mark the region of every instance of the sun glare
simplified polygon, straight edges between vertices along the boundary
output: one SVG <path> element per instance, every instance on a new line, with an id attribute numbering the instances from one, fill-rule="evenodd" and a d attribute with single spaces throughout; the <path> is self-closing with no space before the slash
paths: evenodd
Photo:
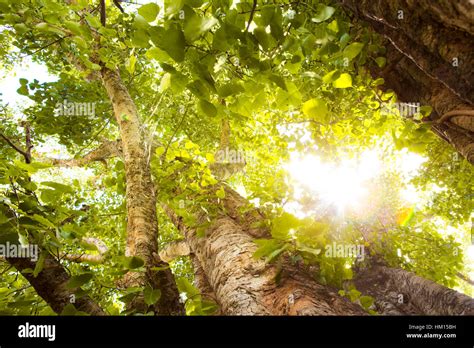
<path id="1" fill-rule="evenodd" d="M 368 194 L 366 183 L 379 173 L 381 163 L 375 151 L 367 151 L 362 154 L 358 160 L 348 159 L 339 164 L 322 162 L 320 158 L 314 155 L 307 155 L 302 157 L 295 153 L 291 155 L 291 159 L 286 167 L 294 183 L 302 188 L 318 195 L 322 201 L 336 207 L 340 213 L 349 208 L 356 208 L 360 202 L 364 200 Z M 301 194 L 302 190 L 295 190 L 297 196 Z"/>
<path id="2" fill-rule="evenodd" d="M 418 204 L 425 200 L 423 192 L 419 192 L 409 181 L 419 170 L 422 164 L 426 161 L 425 157 L 410 152 L 405 150 L 397 151 L 389 161 L 385 159 L 380 148 L 375 148 L 361 153 L 357 158 L 343 159 L 337 163 L 325 162 L 315 155 L 303 155 L 294 151 L 290 156 L 290 160 L 285 167 L 289 174 L 294 191 L 294 197 L 297 201 L 309 193 L 317 197 L 323 204 L 337 208 L 337 212 L 341 214 L 349 210 L 362 210 L 370 198 L 369 193 L 373 179 L 380 175 L 382 171 L 397 171 L 403 179 L 406 186 L 399 191 L 403 201 L 409 204 Z M 291 204 L 286 205 L 293 213 L 297 213 L 297 204 Z"/>

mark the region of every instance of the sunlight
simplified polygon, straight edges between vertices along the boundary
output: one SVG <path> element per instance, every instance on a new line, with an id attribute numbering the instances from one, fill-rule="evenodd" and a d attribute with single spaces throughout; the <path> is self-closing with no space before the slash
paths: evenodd
<path id="1" fill-rule="evenodd" d="M 374 177 L 379 173 L 381 164 L 375 151 L 366 151 L 361 155 L 359 160 L 348 159 L 339 164 L 321 162 L 320 158 L 314 155 L 307 155 L 302 157 L 295 153 L 291 154 L 291 159 L 286 168 L 292 180 L 303 188 L 319 195 L 321 200 L 336 207 L 340 213 L 349 208 L 356 208 L 365 198 L 367 194 L 367 189 L 366 184 L 368 180 Z"/>

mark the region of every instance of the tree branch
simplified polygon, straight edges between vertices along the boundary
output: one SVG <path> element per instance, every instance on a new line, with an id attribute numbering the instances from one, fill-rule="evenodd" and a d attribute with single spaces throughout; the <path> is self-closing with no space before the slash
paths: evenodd
<path id="1" fill-rule="evenodd" d="M 87 244 L 94 245 L 99 253 L 94 255 L 90 254 L 71 254 L 62 252 L 59 254 L 59 258 L 73 262 L 80 263 L 84 262 L 87 263 L 91 263 L 98 264 L 103 262 L 105 254 L 108 252 L 108 248 L 104 242 L 97 238 L 89 237 L 87 238 L 83 238 L 82 241 Z"/>
<path id="2" fill-rule="evenodd" d="M 62 167 L 70 167 L 83 166 L 92 162 L 97 161 L 106 162 L 104 161 L 108 159 L 114 157 L 122 157 L 122 146 L 121 141 L 104 141 L 101 145 L 84 156 L 84 157 L 76 159 L 50 159 L 51 163 L 55 166 Z"/>
<path id="3" fill-rule="evenodd" d="M 253 6 L 251 11 L 248 23 L 245 31 L 248 32 L 250 26 L 254 16 L 257 5 L 257 0 L 254 0 L 253 2 Z"/>

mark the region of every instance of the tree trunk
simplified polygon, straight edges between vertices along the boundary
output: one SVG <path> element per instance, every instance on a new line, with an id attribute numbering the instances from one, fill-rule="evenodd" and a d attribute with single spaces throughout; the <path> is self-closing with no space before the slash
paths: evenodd
<path id="1" fill-rule="evenodd" d="M 38 295 L 43 298 L 54 311 L 59 314 L 62 312 L 66 305 L 73 304 L 76 309 L 93 315 L 105 315 L 102 309 L 88 296 L 84 296 L 76 299 L 74 293 L 74 289 L 69 289 L 66 285 L 70 278 L 60 263 L 48 254 L 44 262 L 44 266 L 41 272 L 36 277 L 31 273 L 21 273 L 33 287 Z M 7 261 L 20 272 L 22 272 L 27 269 L 34 269 L 36 263 L 27 258 L 7 258 Z"/>
<path id="2" fill-rule="evenodd" d="M 367 22 L 377 32 L 383 35 L 388 40 L 387 57 L 388 68 L 380 71 L 371 70 L 374 74 L 384 78 L 385 83 L 381 88 L 394 90 L 401 102 L 418 102 L 431 105 L 434 111 L 430 118 L 433 122 L 432 130 L 451 145 L 471 163 L 474 163 L 474 72 L 472 68 L 474 39 L 474 5 L 467 0 L 453 2 L 449 1 L 407 0 L 384 1 L 380 0 L 340 0 L 341 5 L 350 11 L 359 19 Z"/>
<path id="3" fill-rule="evenodd" d="M 150 268 L 165 265 L 157 256 L 157 244 L 158 230 L 157 226 L 155 190 L 150 171 L 149 154 L 146 149 L 143 132 L 135 105 L 122 81 L 118 72 L 103 67 L 101 74 L 103 83 L 113 106 L 115 117 L 120 128 L 126 177 L 127 231 L 126 255 L 139 257 L 144 260 L 146 273 L 132 272 L 127 273 L 124 279 L 124 286 L 129 287 L 137 287 L 150 285 L 154 288 L 160 289 L 162 295 L 155 309 L 156 315 L 175 315 L 184 314 L 183 307 L 179 302 L 179 294 L 172 274 L 169 269 L 157 272 Z M 131 306 L 142 312 L 147 309 L 142 297 L 139 297 Z"/>
<path id="4" fill-rule="evenodd" d="M 187 240 L 206 276 L 224 315 L 362 315 L 366 313 L 358 306 L 339 296 L 336 290 L 321 285 L 296 268 L 292 269 L 286 265 L 282 271 L 276 266 L 267 264 L 263 261 L 254 259 L 253 255 L 257 248 L 248 234 L 228 216 L 221 216 L 215 220 L 212 226 L 207 230 L 206 237 L 197 237 L 195 229 L 184 229 Z M 279 272 L 283 272 L 281 281 L 277 282 Z"/>
<path id="5" fill-rule="evenodd" d="M 168 208 L 164 209 L 177 228 L 184 234 L 199 267 L 203 270 L 206 281 L 205 292 L 212 293 L 220 306 L 223 315 L 361 315 L 366 314 L 359 305 L 352 303 L 337 294 L 337 290 L 317 283 L 307 270 L 283 260 L 279 265 L 268 264 L 252 257 L 257 248 L 252 239 L 269 236 L 268 231 L 263 225 L 263 217 L 257 209 L 249 209 L 248 203 L 233 190 L 226 188 L 226 195 L 222 203 L 224 209 L 212 222 L 204 237 L 198 237 L 194 229 L 184 225 L 182 220 Z M 378 313 L 387 315 L 400 314 L 472 314 L 472 298 L 403 270 L 376 266 L 360 271 L 354 282 L 360 292 L 375 297 Z M 399 303 L 399 294 L 403 295 L 403 303 Z"/>
<path id="6" fill-rule="evenodd" d="M 462 294 L 431 281 L 420 277 L 410 272 L 399 269 L 390 268 L 383 266 L 375 266 L 368 269 L 362 270 L 358 275 L 354 282 L 358 290 L 363 292 L 375 298 L 375 303 L 378 310 L 388 314 L 417 314 L 421 313 L 427 315 L 474 315 L 474 300 L 469 296 Z"/>

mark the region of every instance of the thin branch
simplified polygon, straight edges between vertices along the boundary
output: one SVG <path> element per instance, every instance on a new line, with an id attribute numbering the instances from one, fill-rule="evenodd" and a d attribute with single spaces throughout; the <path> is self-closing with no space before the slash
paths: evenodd
<path id="1" fill-rule="evenodd" d="M 25 159 L 26 163 L 30 163 L 31 162 L 27 162 L 31 160 L 28 155 L 28 153 L 17 146 L 7 137 L 2 133 L 0 131 L 0 137 L 4 139 L 7 143 L 10 146 L 16 151 L 22 155 Z"/>
<path id="2" fill-rule="evenodd" d="M 59 42 L 69 36 L 67 35 L 65 36 L 59 37 L 59 38 L 39 48 L 31 53 L 22 56 L 19 58 L 24 58 L 30 56 L 31 56 L 49 47 Z"/>
<path id="3" fill-rule="evenodd" d="M 106 27 L 106 9 L 105 0 L 100 0 L 100 18 L 102 26 Z"/>
<path id="4" fill-rule="evenodd" d="M 249 19 L 245 32 L 248 32 L 249 28 L 254 16 L 257 5 L 257 0 L 254 0 L 253 2 L 253 6 L 251 11 Z"/>
<path id="5" fill-rule="evenodd" d="M 164 152 L 162 156 L 160 157 L 163 159 L 165 158 L 169 147 L 172 141 L 176 135 L 182 124 L 183 123 L 186 116 L 186 112 L 187 110 L 186 108 L 183 112 L 183 115 L 179 123 L 174 131 L 167 144 Z"/>
<path id="6" fill-rule="evenodd" d="M 113 157 L 120 157 L 122 154 L 122 150 L 121 141 L 104 141 L 101 145 L 84 156 L 80 158 L 76 159 L 50 159 L 53 165 L 60 167 L 69 167 L 82 166 L 95 161 L 105 162 L 106 159 Z"/>

